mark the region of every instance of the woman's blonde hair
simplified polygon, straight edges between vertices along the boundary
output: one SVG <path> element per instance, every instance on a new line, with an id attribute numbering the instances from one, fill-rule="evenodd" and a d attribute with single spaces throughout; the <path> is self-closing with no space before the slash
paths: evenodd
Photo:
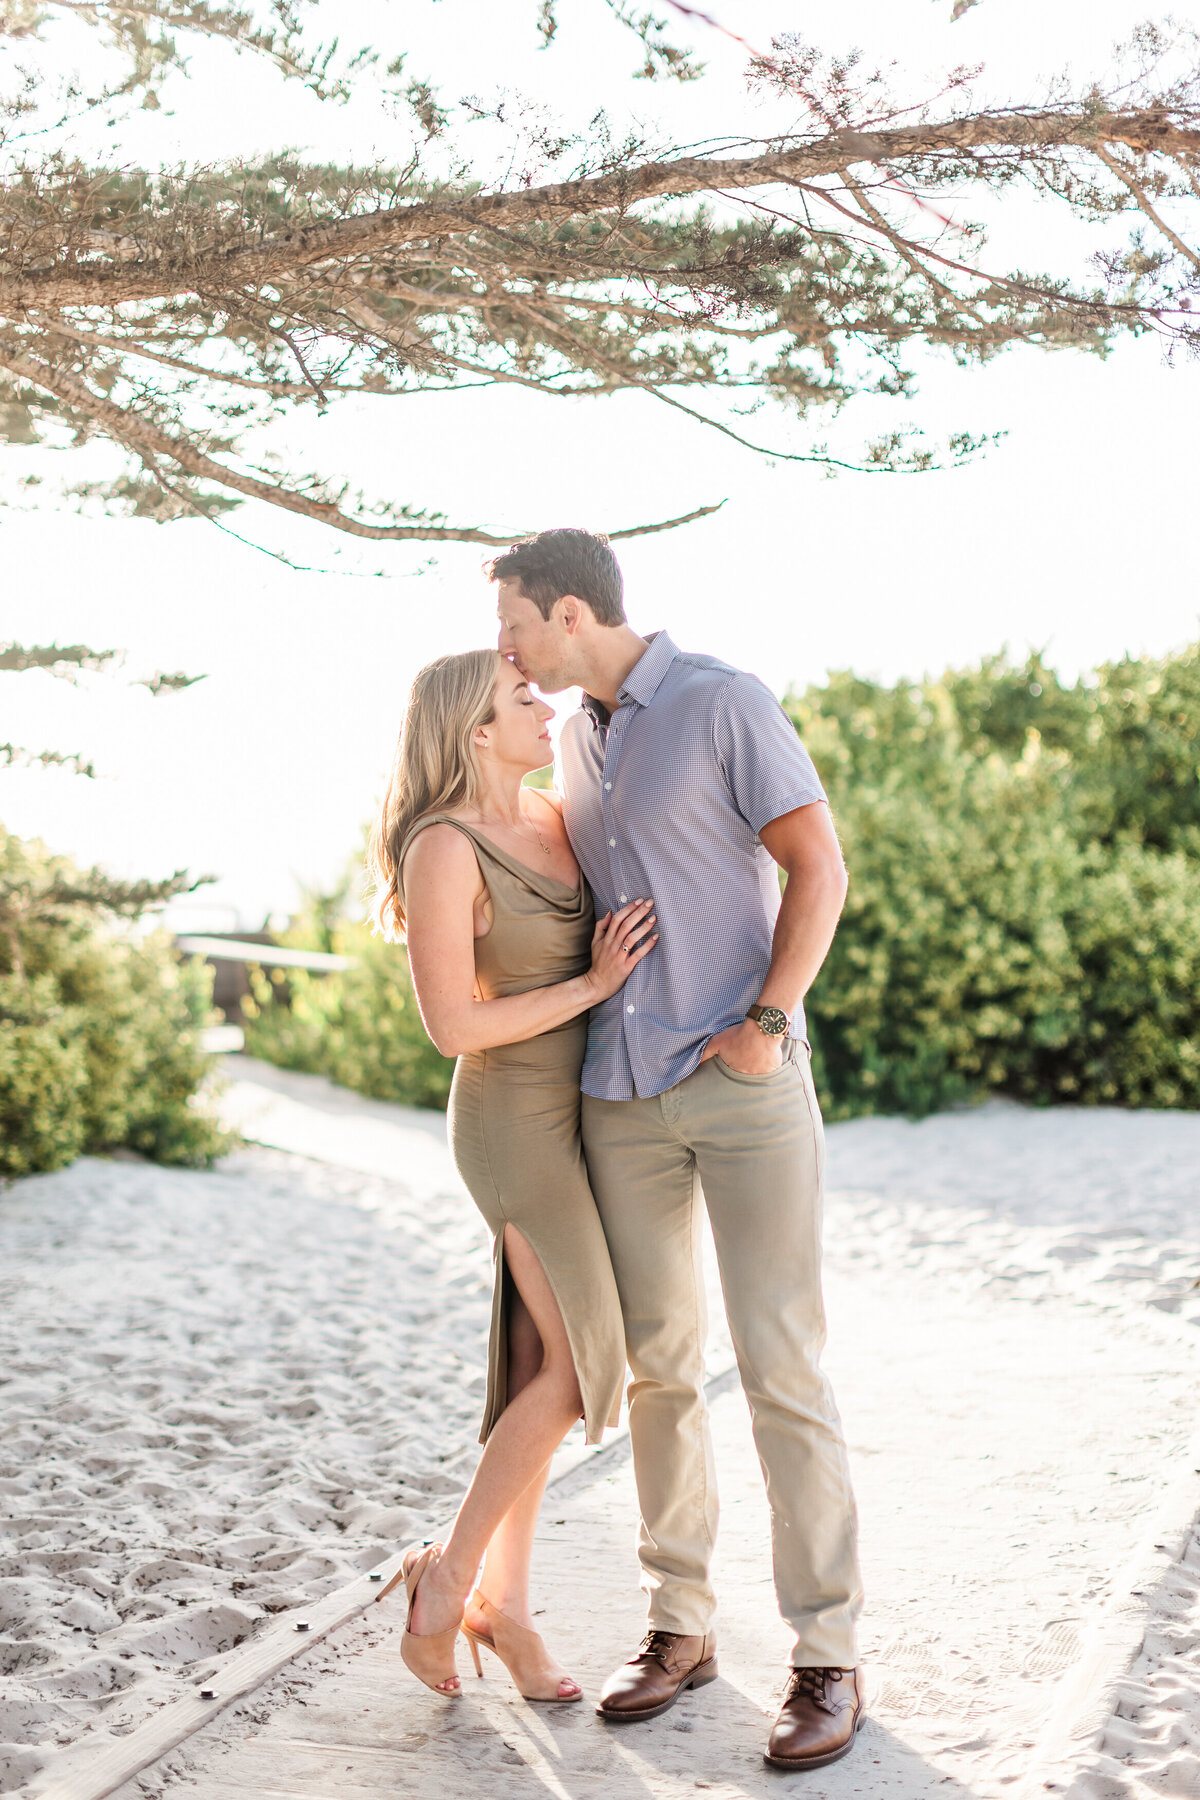
<path id="1" fill-rule="evenodd" d="M 419 672 L 413 684 L 382 809 L 370 837 L 366 864 L 373 888 L 369 908 L 373 929 L 392 942 L 402 937 L 406 923 L 401 874 L 401 854 L 414 824 L 430 813 L 455 810 L 474 803 L 478 789 L 478 771 L 472 739 L 476 729 L 494 719 L 495 688 L 501 659 L 498 650 L 484 649 L 440 657 Z"/>

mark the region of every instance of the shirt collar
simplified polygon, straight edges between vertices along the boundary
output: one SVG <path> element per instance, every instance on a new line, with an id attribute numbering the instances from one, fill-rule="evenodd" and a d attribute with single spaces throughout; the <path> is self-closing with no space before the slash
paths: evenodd
<path id="1" fill-rule="evenodd" d="M 618 692 L 618 706 L 633 703 L 644 707 L 649 705 L 672 663 L 680 653 L 666 631 L 659 631 L 648 635 L 646 650 L 630 672 Z M 607 708 L 585 692 L 581 701 L 586 711 L 598 722 L 607 723 Z"/>

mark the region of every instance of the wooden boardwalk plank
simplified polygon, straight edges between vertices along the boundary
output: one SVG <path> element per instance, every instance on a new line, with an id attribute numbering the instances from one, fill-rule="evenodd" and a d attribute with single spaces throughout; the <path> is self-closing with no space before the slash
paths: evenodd
<path id="1" fill-rule="evenodd" d="M 257 1689 L 262 1683 L 368 1605 L 402 1560 L 399 1553 L 379 1566 L 380 1583 L 364 1575 L 302 1610 L 308 1631 L 297 1632 L 298 1614 L 291 1611 L 247 1646 L 224 1659 L 212 1679 L 197 1683 L 195 1692 L 165 1706 L 128 1735 L 98 1751 L 94 1743 L 81 1745 L 80 1766 L 39 1792 L 38 1800 L 99 1800 L 217 1717 L 235 1700 Z M 200 1694 L 211 1691 L 213 1697 L 205 1700 Z"/>
<path id="2" fill-rule="evenodd" d="M 1078 1619 L 1141 1532 L 1135 1501 L 1127 1519 L 1096 1513 L 1096 1471 L 1133 1456 L 1166 1468 L 1180 1443 L 1130 1440 L 1130 1406 L 1155 1389 L 1159 1420 L 1164 1388 L 1178 1392 L 1181 1419 L 1192 1410 L 1196 1364 L 1181 1369 L 1179 1348 L 1067 1305 L 1030 1305 L 975 1292 L 948 1293 L 935 1282 L 830 1282 L 836 1354 L 830 1361 L 849 1424 L 864 1521 L 869 1602 L 865 1648 L 872 1713 L 853 1756 L 813 1778 L 767 1770 L 760 1759 L 781 1682 L 789 1635 L 776 1616 L 769 1563 L 769 1523 L 744 1402 L 735 1382 L 723 1382 L 712 1408 L 723 1507 L 716 1573 L 720 1679 L 652 1722 L 622 1729 L 597 1719 L 588 1700 L 574 1706 L 529 1706 L 518 1698 L 501 1666 L 485 1656 L 484 1680 L 459 1656 L 464 1698 L 444 1701 L 416 1685 L 399 1660 L 401 1606 L 373 1608 L 117 1796 L 117 1800 L 248 1800 L 269 1791 L 284 1800 L 376 1800 L 385 1791 L 419 1800 L 977 1800 L 977 1795 L 1012 1790 L 1026 1772 L 1063 1671 L 1048 1660 L 1047 1622 Z M 635 1647 L 644 1624 L 633 1548 L 634 1495 L 629 1457 L 596 1457 L 562 1482 L 547 1502 L 537 1547 L 536 1591 L 546 1602 L 545 1635 L 593 1698 L 607 1673 Z M 929 1323 L 916 1363 L 888 1356 L 914 1305 Z M 1053 1406 L 1027 1407 L 1029 1384 L 1053 1384 Z M 963 1437 L 957 1423 L 983 1407 L 990 1429 Z M 998 1745 L 1013 1787 L 995 1789 Z"/>

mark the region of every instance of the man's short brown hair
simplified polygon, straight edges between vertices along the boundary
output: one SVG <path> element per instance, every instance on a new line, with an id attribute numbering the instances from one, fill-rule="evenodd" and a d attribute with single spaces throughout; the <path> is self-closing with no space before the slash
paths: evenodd
<path id="1" fill-rule="evenodd" d="M 521 591 L 547 619 L 555 603 L 569 593 L 586 602 L 600 625 L 615 626 L 626 623 L 623 601 L 623 577 L 606 537 L 579 529 L 559 528 L 542 531 L 517 543 L 493 559 L 486 569 L 490 580 L 517 580 Z"/>

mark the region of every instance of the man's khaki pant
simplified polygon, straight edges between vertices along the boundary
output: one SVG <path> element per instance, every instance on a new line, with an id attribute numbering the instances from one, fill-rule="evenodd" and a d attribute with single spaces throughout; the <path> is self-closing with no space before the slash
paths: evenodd
<path id="1" fill-rule="evenodd" d="M 824 1139 L 805 1046 L 792 1041 L 780 1070 L 761 1077 L 736 1072 L 714 1057 L 659 1097 L 626 1101 L 583 1100 L 583 1134 L 591 1181 L 611 1253 L 624 1316 L 630 1367 L 630 1427 L 641 1518 L 639 1549 L 651 1627 L 691 1635 L 711 1630 L 715 1600 L 708 1573 L 719 1509 L 703 1388 L 706 1323 L 698 1200 L 702 1189 L 714 1235 L 725 1304 L 771 1511 L 775 1581 L 781 1614 L 796 1633 L 794 1665 L 855 1667 L 854 1625 L 861 1603 L 855 1516 L 845 1443 L 832 1392 L 818 1365 L 826 1330 L 820 1283 L 820 1218 Z"/>

